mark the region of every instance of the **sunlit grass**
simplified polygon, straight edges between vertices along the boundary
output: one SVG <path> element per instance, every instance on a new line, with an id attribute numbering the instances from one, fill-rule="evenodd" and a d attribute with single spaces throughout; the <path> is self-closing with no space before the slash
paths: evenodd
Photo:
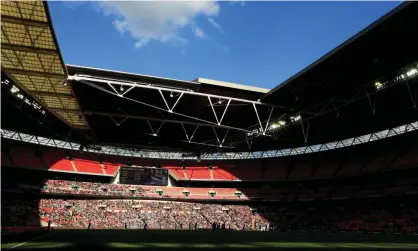
<path id="1" fill-rule="evenodd" d="M 418 250 L 418 243 L 364 243 L 332 242 L 325 243 L 323 242 L 265 242 L 243 243 L 164 243 L 119 243 L 116 242 L 112 243 L 93 243 L 94 246 L 113 249 L 138 249 L 142 248 L 147 249 L 183 249 L 187 248 L 202 249 L 218 249 L 222 250 L 231 249 L 275 249 L 279 248 L 296 249 L 333 249 L 337 248 L 352 249 L 411 249 Z M 1 245 L 2 250 L 16 247 L 16 249 L 58 249 L 62 248 L 66 249 L 75 247 L 80 248 L 77 244 L 58 242 L 28 242 L 20 246 L 21 243 L 7 243 Z"/>
<path id="2" fill-rule="evenodd" d="M 16 249 L 45 249 L 64 248 L 68 248 L 75 244 L 70 243 L 56 242 L 28 242 L 23 244 L 18 242 L 13 242 L 11 243 L 3 243 L 1 244 L 1 248 L 2 250 L 11 248 Z"/>
<path id="3" fill-rule="evenodd" d="M 330 248 L 365 249 L 370 248 L 375 249 L 377 248 L 382 249 L 418 249 L 418 243 L 381 243 L 383 242 L 375 243 L 357 243 L 335 242 L 330 242 L 326 243 L 322 242 L 256 242 L 252 243 L 221 243 L 217 244 L 211 243 L 109 243 L 105 245 L 114 248 L 148 248 L 152 247 L 157 248 L 172 248 L 176 249 L 181 248 L 191 248 L 214 249 L 244 249 L 255 248 L 259 249 L 278 248 L 301 248 L 305 249 L 312 248 L 310 249 L 321 248 Z"/>

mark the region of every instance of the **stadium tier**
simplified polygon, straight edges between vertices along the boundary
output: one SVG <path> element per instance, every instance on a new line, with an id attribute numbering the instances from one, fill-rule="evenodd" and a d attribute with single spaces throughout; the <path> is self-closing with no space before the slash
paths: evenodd
<path id="1" fill-rule="evenodd" d="M 130 158 L 96 154 L 49 147 L 43 147 L 37 145 L 4 141 L 5 146 L 2 151 L 2 165 L 39 169 L 43 170 L 111 176 L 115 176 L 119 171 L 120 166 L 151 166 L 156 163 L 164 169 L 169 170 L 170 177 L 176 180 L 182 181 L 223 181 L 268 180 L 299 180 L 317 178 L 341 177 L 374 172 L 413 167 L 418 165 L 418 144 L 413 141 L 407 144 L 402 140 L 392 140 L 390 144 L 386 142 L 383 146 L 375 143 L 376 149 L 367 149 L 371 146 L 360 146 L 354 149 L 344 150 L 306 155 L 307 156 L 287 157 L 277 159 L 238 161 L 214 161 L 210 164 L 190 162 L 163 160 L 155 160 L 136 158 Z M 368 154 L 363 154 L 366 148 Z"/>
<path id="2" fill-rule="evenodd" d="M 262 192 L 266 202 L 242 203 L 252 198 L 250 190 L 242 189 L 248 195 L 240 197 L 235 195 L 235 200 L 242 200 L 237 204 L 232 202 L 233 194 L 228 198 L 222 197 L 235 190 L 215 187 L 216 194 L 210 202 L 211 195 L 203 194 L 208 190 L 187 188 L 190 194 L 202 192 L 200 197 L 189 196 L 189 201 L 185 201 L 186 196 L 180 199 L 180 189 L 137 186 L 113 185 L 99 183 L 56 180 L 47 180 L 43 183 L 31 183 L 20 181 L 3 184 L 2 223 L 6 227 L 21 226 L 46 226 L 50 222 L 55 227 L 86 228 L 90 226 L 97 228 L 143 228 L 145 224 L 152 229 L 209 229 L 214 222 L 231 230 L 265 230 L 271 227 L 275 227 L 282 231 L 302 230 L 309 231 L 355 231 L 415 233 L 418 218 L 417 207 L 418 181 L 416 177 L 410 178 L 411 174 L 396 174 L 402 177 L 397 184 L 383 184 L 355 181 L 355 185 L 351 184 L 344 186 L 324 187 L 318 186 L 314 189 L 311 185 L 305 189 L 294 187 L 286 189 L 252 189 L 255 198 L 261 196 L 255 194 Z M 268 197 L 281 200 L 280 204 L 267 203 Z"/>

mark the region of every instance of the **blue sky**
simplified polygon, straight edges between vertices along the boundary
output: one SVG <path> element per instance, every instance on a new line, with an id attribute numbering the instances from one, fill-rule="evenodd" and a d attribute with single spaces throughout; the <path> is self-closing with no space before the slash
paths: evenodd
<path id="1" fill-rule="evenodd" d="M 54 27 L 65 63 L 114 70 L 185 80 L 191 80 L 200 77 L 272 89 L 398 5 L 401 2 L 174 2 L 169 2 L 49 2 Z"/>

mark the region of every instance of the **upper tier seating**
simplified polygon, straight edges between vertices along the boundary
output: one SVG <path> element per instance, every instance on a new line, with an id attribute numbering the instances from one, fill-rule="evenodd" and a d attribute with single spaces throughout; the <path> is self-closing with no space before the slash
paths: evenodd
<path id="1" fill-rule="evenodd" d="M 72 165 L 67 153 L 63 150 L 59 149 L 51 149 L 51 150 L 41 156 L 44 164 L 45 162 L 45 166 L 50 170 L 63 171 L 73 172 L 75 171 Z"/>
<path id="2" fill-rule="evenodd" d="M 297 180 L 336 177 L 343 177 L 360 174 L 418 166 L 418 145 L 412 144 L 400 145 L 399 149 L 396 144 L 390 147 L 379 146 L 375 149 L 370 145 L 358 147 L 348 151 L 347 148 L 319 153 L 258 160 L 224 160 L 197 164 L 193 161 L 159 160 L 100 155 L 64 149 L 46 147 L 32 144 L 14 143 L 7 146 L 7 150 L 2 151 L 2 165 L 7 165 L 48 170 L 89 174 L 114 176 L 118 173 L 119 167 L 124 165 L 151 166 L 159 165 L 169 170 L 170 175 L 177 180 L 216 181 L 278 180 Z"/>

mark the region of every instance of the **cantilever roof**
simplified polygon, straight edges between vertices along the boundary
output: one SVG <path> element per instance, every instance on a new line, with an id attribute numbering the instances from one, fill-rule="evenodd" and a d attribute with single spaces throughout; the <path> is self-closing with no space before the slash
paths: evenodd
<path id="1" fill-rule="evenodd" d="M 197 79 L 193 81 L 203 84 L 205 84 L 217 86 L 234 89 L 238 89 L 247 91 L 256 92 L 264 94 L 269 92 L 270 91 L 269 89 L 251 86 L 244 85 L 226 82 L 215 80 L 208 79 L 202 78 L 197 78 Z"/>
<path id="2" fill-rule="evenodd" d="M 2 72 L 12 79 L 16 84 L 30 95 L 45 108 L 61 119 L 73 128 L 87 128 L 88 126 L 80 111 L 80 107 L 69 86 L 64 86 L 63 83 L 67 76 L 66 69 L 61 56 L 56 38 L 54 33 L 48 8 L 46 3 L 41 1 L 1 1 L 1 66 Z"/>
<path id="3" fill-rule="evenodd" d="M 293 88 L 296 83 L 302 79 L 302 78 L 310 73 L 315 72 L 314 75 L 318 73 L 315 71 L 319 66 L 324 65 L 326 61 L 332 58 L 338 57 L 343 49 L 346 49 L 356 43 L 358 43 L 361 38 L 372 33 L 372 31 L 382 27 L 384 22 L 390 19 L 397 14 L 407 8 L 406 7 L 410 6 L 409 10 L 416 7 L 416 3 L 406 1 L 387 13 L 383 16 L 347 40 L 306 67 L 299 72 L 289 78 L 272 89 L 262 98 L 264 101 L 268 99 L 275 94 L 283 89 L 289 88 Z M 394 35 L 394 36 L 392 36 L 396 39 L 400 39 Z M 392 50 L 396 50 L 393 47 Z M 410 5 L 415 5 L 415 7 L 412 6 Z M 390 37 L 387 38 L 390 39 Z"/>

